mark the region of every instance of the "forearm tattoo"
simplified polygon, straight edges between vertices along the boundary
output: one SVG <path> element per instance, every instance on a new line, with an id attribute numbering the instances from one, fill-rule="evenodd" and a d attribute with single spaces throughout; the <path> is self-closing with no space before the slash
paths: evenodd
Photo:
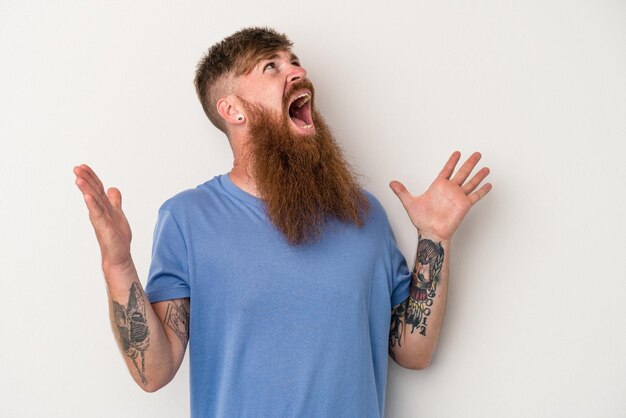
<path id="1" fill-rule="evenodd" d="M 189 312 L 181 300 L 175 300 L 168 303 L 165 319 L 165 324 L 175 332 L 185 348 L 189 338 L 189 320 L 190 316 Z"/>
<path id="2" fill-rule="evenodd" d="M 129 299 L 126 307 L 113 300 L 113 305 L 114 317 L 117 330 L 117 336 L 123 351 L 127 356 L 131 358 L 144 386 L 147 382 L 145 375 L 145 351 L 149 345 L 149 331 L 146 316 L 145 304 L 142 292 L 138 283 L 135 282 L 131 285 Z M 140 368 L 138 362 L 138 357 L 140 357 Z"/>
<path id="3" fill-rule="evenodd" d="M 427 239 L 420 239 L 418 246 L 416 258 L 416 263 L 411 277 L 410 296 L 408 299 L 408 305 L 406 313 L 406 323 L 412 325 L 412 334 L 417 328 L 421 335 L 426 336 L 427 320 L 431 313 L 431 307 L 436 294 L 436 289 L 444 259 L 444 251 L 441 245 Z"/>
<path id="4" fill-rule="evenodd" d="M 428 323 L 428 318 L 431 314 L 431 309 L 436 294 L 437 286 L 444 259 L 444 251 L 442 246 L 428 239 L 423 239 L 420 236 L 417 250 L 416 261 L 411 277 L 410 296 L 395 308 L 392 313 L 389 340 L 389 354 L 394 357 L 391 349 L 397 345 L 400 347 L 404 324 L 411 324 L 411 334 L 417 329 L 421 335 L 426 336 Z"/>

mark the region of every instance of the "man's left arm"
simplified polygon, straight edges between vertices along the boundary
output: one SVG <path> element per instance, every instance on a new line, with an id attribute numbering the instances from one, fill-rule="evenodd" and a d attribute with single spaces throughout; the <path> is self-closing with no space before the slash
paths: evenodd
<path id="1" fill-rule="evenodd" d="M 458 227 L 471 207 L 491 190 L 491 184 L 487 183 L 476 189 L 489 173 L 489 168 L 482 168 L 470 180 L 466 181 L 481 157 L 479 153 L 472 154 L 453 177 L 454 170 L 460 158 L 460 152 L 454 152 L 435 180 L 426 192 L 419 196 L 412 196 L 401 183 L 394 181 L 389 185 L 400 199 L 418 233 L 418 244 L 413 271 L 411 275 L 410 296 L 404 301 L 392 309 L 389 342 L 389 355 L 399 364 L 410 369 L 425 369 L 429 364 L 436 345 L 446 305 L 451 237 Z"/>

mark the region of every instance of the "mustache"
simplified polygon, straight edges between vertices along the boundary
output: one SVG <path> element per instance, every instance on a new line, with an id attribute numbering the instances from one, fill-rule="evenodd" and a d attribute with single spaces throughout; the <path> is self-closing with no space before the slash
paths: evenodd
<path id="1" fill-rule="evenodd" d="M 301 89 L 306 89 L 310 90 L 311 94 L 311 104 L 314 101 L 315 95 L 314 87 L 312 83 L 309 79 L 303 79 L 289 85 L 289 86 L 285 92 L 283 99 L 283 108 L 286 109 L 289 107 L 291 98 L 294 92 Z"/>

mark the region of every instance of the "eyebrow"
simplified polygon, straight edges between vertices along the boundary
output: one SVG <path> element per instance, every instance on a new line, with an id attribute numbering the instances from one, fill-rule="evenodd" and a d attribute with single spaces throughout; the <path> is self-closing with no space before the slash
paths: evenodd
<path id="1" fill-rule="evenodd" d="M 271 60 L 280 58 L 280 56 L 278 53 L 274 53 L 274 54 L 268 57 L 263 59 L 264 60 Z M 298 57 L 293 53 L 290 53 L 291 57 L 291 61 L 300 61 Z"/>

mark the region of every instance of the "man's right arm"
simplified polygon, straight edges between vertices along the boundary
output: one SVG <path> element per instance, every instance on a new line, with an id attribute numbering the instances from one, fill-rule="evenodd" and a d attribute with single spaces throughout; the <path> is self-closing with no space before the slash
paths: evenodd
<path id="1" fill-rule="evenodd" d="M 83 195 L 102 255 L 102 267 L 105 277 L 109 301 L 111 325 L 129 370 L 135 381 L 146 391 L 153 392 L 167 384 L 173 377 L 181 364 L 188 340 L 189 308 L 189 299 L 178 299 L 150 304 L 140 283 L 130 252 L 131 232 L 130 227 L 121 207 L 121 194 L 117 188 L 109 188 L 106 193 L 100 180 L 90 167 L 84 164 L 74 168 L 76 183 Z"/>
<path id="2" fill-rule="evenodd" d="M 178 370 L 183 359 L 189 337 L 189 313 L 190 305 L 189 298 L 169 300 L 150 304 L 138 279 L 134 264 L 123 270 L 105 270 L 109 302 L 111 326 L 121 352 L 131 375 L 138 385 L 148 392 L 154 392 L 170 382 Z"/>

